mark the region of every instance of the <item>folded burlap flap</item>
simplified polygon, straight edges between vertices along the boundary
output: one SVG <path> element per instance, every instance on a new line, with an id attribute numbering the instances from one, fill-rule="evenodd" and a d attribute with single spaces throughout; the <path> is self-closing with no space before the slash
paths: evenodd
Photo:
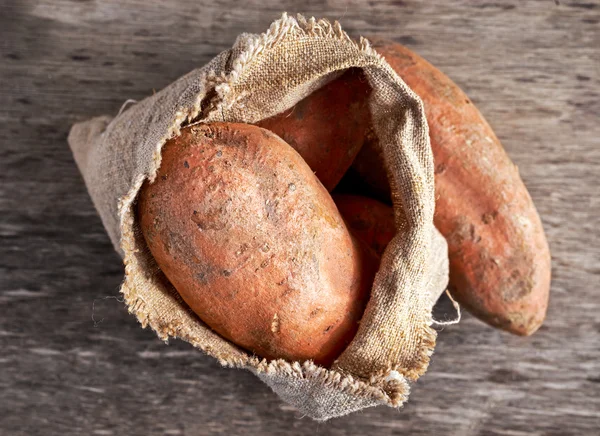
<path id="1" fill-rule="evenodd" d="M 125 277 L 121 290 L 128 308 L 144 326 L 150 326 L 163 339 L 177 337 L 189 342 L 226 366 L 250 369 L 283 399 L 314 419 L 324 420 L 363 408 L 381 404 L 397 407 L 405 401 L 409 391 L 408 381 L 414 380 L 425 372 L 435 343 L 436 332 L 430 328 L 432 303 L 446 287 L 448 274 L 447 245 L 433 226 L 434 198 L 433 160 L 421 101 L 370 46 L 367 40 L 352 41 L 337 23 L 284 15 L 263 34 L 241 34 L 232 49 L 221 53 L 205 66 L 191 72 L 155 94 L 129 107 L 114 118 L 100 117 L 72 126 L 69 142 L 90 194 L 114 245 L 124 259 Z M 132 205 L 143 182 L 154 178 L 161 161 L 161 146 L 189 123 L 221 121 L 253 123 L 284 111 L 350 67 L 361 67 L 373 90 L 369 103 L 374 125 L 390 175 L 398 233 L 386 250 L 374 282 L 370 299 L 356 337 L 329 370 L 309 362 L 267 361 L 242 350 L 213 332 L 186 306 L 155 263 L 140 233 Z"/>

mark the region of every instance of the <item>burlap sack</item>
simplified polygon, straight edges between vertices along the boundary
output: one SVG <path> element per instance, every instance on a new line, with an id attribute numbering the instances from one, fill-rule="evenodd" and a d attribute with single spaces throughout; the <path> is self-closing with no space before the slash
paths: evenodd
<path id="1" fill-rule="evenodd" d="M 221 53 L 205 66 L 191 72 L 157 93 L 130 107 L 114 118 L 104 116 L 74 125 L 69 136 L 69 142 L 90 194 L 114 245 L 124 259 L 125 277 L 121 290 L 128 308 L 144 326 L 150 326 L 163 339 L 177 337 L 189 342 L 226 366 L 249 369 L 285 400 L 310 417 L 323 420 L 380 404 L 398 407 L 404 402 L 409 391 L 408 383 L 425 373 L 437 334 L 431 327 L 431 304 L 446 287 L 448 272 L 446 243 L 433 228 L 434 196 L 433 160 L 421 101 L 364 39 L 354 43 L 337 24 L 322 20 L 289 17 L 285 14 L 262 35 L 241 34 L 232 49 Z M 185 125 L 194 122 L 226 121 L 252 123 L 284 111 L 349 67 L 361 67 L 373 89 L 369 102 L 375 131 L 380 141 L 391 180 L 398 232 L 384 254 L 359 331 L 353 341 L 329 370 L 309 362 L 266 361 L 252 355 L 220 337 L 198 319 L 184 303 L 156 265 L 140 233 L 132 205 L 143 182 L 154 178 L 161 161 L 161 146 Z"/>

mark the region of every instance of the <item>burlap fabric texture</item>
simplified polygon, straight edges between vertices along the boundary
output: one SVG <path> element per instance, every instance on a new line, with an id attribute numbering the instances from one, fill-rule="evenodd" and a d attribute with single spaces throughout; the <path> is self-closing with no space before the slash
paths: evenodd
<path id="1" fill-rule="evenodd" d="M 426 371 L 435 342 L 431 313 L 432 303 L 447 285 L 448 267 L 446 243 L 433 227 L 434 199 L 433 159 L 428 136 L 428 129 L 421 101 L 370 46 L 367 40 L 352 41 L 336 22 L 284 15 L 263 34 L 241 34 L 232 49 L 222 52 L 206 65 L 189 73 L 153 95 L 129 107 L 114 118 L 105 116 L 74 125 L 69 136 L 69 142 L 92 199 L 115 247 L 124 259 L 125 275 L 121 290 L 128 308 L 144 327 L 149 326 L 164 340 L 175 337 L 185 340 L 228 367 L 244 368 L 253 372 L 284 400 L 314 419 L 324 420 L 376 405 L 400 406 L 407 398 L 410 384 Z M 216 121 L 253 123 L 284 111 L 350 67 L 361 67 L 373 89 L 369 105 L 390 178 L 398 233 L 386 250 L 374 282 L 370 299 L 356 337 L 330 369 L 309 362 L 268 361 L 252 355 L 217 335 L 192 313 L 163 275 L 150 254 L 140 233 L 132 205 L 143 182 L 154 178 L 161 161 L 161 146 L 184 126 L 196 122 L 210 123 Z"/>

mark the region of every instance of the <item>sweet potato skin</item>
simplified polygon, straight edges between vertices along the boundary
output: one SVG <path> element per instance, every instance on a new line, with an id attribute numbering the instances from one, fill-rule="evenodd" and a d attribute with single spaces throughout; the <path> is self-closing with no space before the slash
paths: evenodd
<path id="1" fill-rule="evenodd" d="M 435 165 L 436 201 L 435 225 L 448 241 L 450 264 L 450 285 L 458 300 L 471 312 L 487 323 L 519 335 L 530 335 L 540 327 L 545 317 L 549 295 L 551 268 L 550 253 L 541 222 L 530 196 L 519 175 L 517 167 L 512 163 L 489 125 L 464 92 L 445 75 L 422 58 L 401 45 L 387 40 L 372 39 L 373 46 L 386 60 L 396 72 L 423 101 L 428 124 Z M 355 169 L 381 193 L 389 195 L 389 187 L 381 158 L 376 152 L 377 146 L 372 141 L 365 144 L 355 163 Z"/>
<path id="2" fill-rule="evenodd" d="M 349 233 L 330 196 L 300 156 L 280 138 L 268 131 L 251 125 L 217 123 L 187 127 L 163 147 L 161 165 L 154 183 L 145 182 L 140 192 L 137 205 L 138 217 L 145 240 L 158 265 L 189 306 L 205 323 L 222 336 L 261 357 L 301 361 L 311 359 L 323 365 L 331 364 L 353 337 L 364 309 L 377 265 L 377 259 Z"/>
<path id="3" fill-rule="evenodd" d="M 314 92 L 288 110 L 273 117 L 257 122 L 258 126 L 268 129 L 282 138 L 300 154 L 314 172 L 329 192 L 336 186 L 351 165 L 363 144 L 365 136 L 370 125 L 370 113 L 368 107 L 368 99 L 371 89 L 367 80 L 359 69 L 349 69 L 343 75 Z"/>
<path id="4" fill-rule="evenodd" d="M 332 196 L 339 211 L 353 235 L 368 245 L 377 255 L 381 256 L 385 249 L 396 233 L 394 218 L 394 212 L 391 207 L 372 198 L 357 195 L 345 194 L 335 194 Z"/>

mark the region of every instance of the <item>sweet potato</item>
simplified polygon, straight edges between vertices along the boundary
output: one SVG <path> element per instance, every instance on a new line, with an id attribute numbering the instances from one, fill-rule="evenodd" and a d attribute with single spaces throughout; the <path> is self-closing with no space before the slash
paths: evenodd
<path id="1" fill-rule="evenodd" d="M 511 161 L 489 125 L 468 97 L 445 75 L 422 58 L 399 44 L 374 38 L 373 46 L 423 101 L 428 124 L 435 165 L 436 201 L 435 225 L 448 241 L 450 264 L 450 285 L 458 300 L 472 313 L 492 325 L 520 335 L 529 335 L 538 329 L 544 320 L 548 301 L 551 270 L 550 253 L 541 222 L 530 196 L 519 175 L 518 169 Z M 382 159 L 375 141 L 367 141 L 353 165 L 358 173 L 381 193 L 389 195 L 389 187 Z"/>
<path id="2" fill-rule="evenodd" d="M 376 253 L 381 256 L 389 243 L 396 233 L 394 222 L 394 212 L 392 208 L 372 198 L 357 195 L 341 194 L 334 194 L 333 199 L 339 211 L 353 235 L 368 245 Z"/>
<path id="3" fill-rule="evenodd" d="M 260 121 L 257 125 L 275 133 L 295 149 L 305 160 L 325 187 L 330 191 L 334 188 L 351 165 L 364 141 L 364 137 L 370 125 L 370 115 L 367 102 L 371 89 L 367 80 L 359 69 L 349 69 L 340 77 L 317 90 L 288 110 L 271 118 Z"/>
<path id="4" fill-rule="evenodd" d="M 182 130 L 181 135 L 168 141 L 162 150 L 162 161 L 155 182 L 143 184 L 137 204 L 138 217 L 145 240 L 158 265 L 191 309 L 212 329 L 237 345 L 266 358 L 284 358 L 291 361 L 313 360 L 327 366 L 342 352 L 354 335 L 366 304 L 378 262 L 375 255 L 351 236 L 331 197 L 296 151 L 271 132 L 253 125 L 217 123 L 207 125 L 195 125 Z"/>

